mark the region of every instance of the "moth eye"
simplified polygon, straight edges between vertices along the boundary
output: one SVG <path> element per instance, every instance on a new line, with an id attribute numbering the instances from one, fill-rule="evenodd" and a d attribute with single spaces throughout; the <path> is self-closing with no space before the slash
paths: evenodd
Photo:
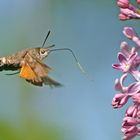
<path id="1" fill-rule="evenodd" d="M 44 54 L 46 51 L 45 50 L 41 50 L 41 54 Z"/>

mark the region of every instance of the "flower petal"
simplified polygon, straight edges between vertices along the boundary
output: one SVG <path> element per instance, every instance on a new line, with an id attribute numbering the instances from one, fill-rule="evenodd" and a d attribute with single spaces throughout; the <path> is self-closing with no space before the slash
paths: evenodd
<path id="1" fill-rule="evenodd" d="M 120 62 L 121 63 L 125 63 L 126 65 L 127 61 L 127 60 L 123 53 L 119 52 L 118 54 L 118 58 Z"/>
<path id="2" fill-rule="evenodd" d="M 140 82 L 135 82 L 131 84 L 128 86 L 128 93 L 132 93 L 135 94 L 139 92 L 140 90 Z"/>
<path id="3" fill-rule="evenodd" d="M 138 54 L 139 53 L 135 52 L 134 53 L 130 55 L 129 62 L 132 63 L 136 58 Z"/>
<path id="4" fill-rule="evenodd" d="M 119 64 L 114 64 L 111 66 L 115 69 L 122 70 L 122 66 Z"/>
<path id="5" fill-rule="evenodd" d="M 123 32 L 126 37 L 130 39 L 131 39 L 135 36 L 137 36 L 136 32 L 135 31 L 132 27 L 124 27 Z"/>
<path id="6" fill-rule="evenodd" d="M 128 89 L 128 87 L 124 87 L 123 84 L 123 83 L 126 78 L 128 74 L 126 73 L 124 73 L 121 77 L 120 79 L 116 79 L 115 82 L 115 88 L 118 92 L 119 91 L 123 93 L 127 91 Z"/>

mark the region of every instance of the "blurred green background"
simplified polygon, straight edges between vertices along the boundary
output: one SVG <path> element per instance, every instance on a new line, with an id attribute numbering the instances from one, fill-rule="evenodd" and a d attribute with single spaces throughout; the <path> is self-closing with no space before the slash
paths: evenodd
<path id="1" fill-rule="evenodd" d="M 106 1 L 98 0 L 0 0 L 0 56 L 8 55 L 20 50 L 29 47 L 37 47 L 41 45 L 48 31 L 51 30 L 51 34 L 45 46 L 55 44 L 57 48 L 62 48 L 67 47 L 73 50 L 79 59 L 80 62 L 93 80 L 93 83 L 83 75 L 79 70 L 71 54 L 67 52 L 56 52 L 51 54 L 44 62 L 54 69 L 50 74 L 54 79 L 62 83 L 64 86 L 60 88 L 54 88 L 52 89 L 47 86 L 41 87 L 36 87 L 26 82 L 17 75 L 9 76 L 4 75 L 9 72 L 1 72 L 0 77 L 0 140 L 116 140 L 121 139 L 122 135 L 120 131 L 121 123 L 125 110 L 126 109 L 116 110 L 112 109 L 111 104 L 112 99 L 115 93 L 114 88 L 114 81 L 120 74 L 111 68 L 111 64 L 117 61 L 116 55 L 119 50 L 120 42 L 125 39 L 122 33 L 122 28 L 127 25 L 132 25 L 138 28 L 137 22 L 133 21 L 121 22 L 117 19 L 118 11 L 115 1 L 111 0 Z"/>

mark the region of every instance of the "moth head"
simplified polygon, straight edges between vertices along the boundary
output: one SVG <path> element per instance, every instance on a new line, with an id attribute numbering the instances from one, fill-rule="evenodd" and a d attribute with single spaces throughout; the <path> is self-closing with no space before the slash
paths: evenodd
<path id="1" fill-rule="evenodd" d="M 51 47 L 52 49 L 55 45 L 54 44 L 49 46 L 45 48 L 42 48 L 44 47 L 39 48 L 39 52 L 40 58 L 41 60 L 48 56 L 51 50 Z"/>
<path id="2" fill-rule="evenodd" d="M 48 56 L 49 52 L 49 49 L 47 48 L 40 48 L 39 52 L 40 58 L 41 60 Z"/>

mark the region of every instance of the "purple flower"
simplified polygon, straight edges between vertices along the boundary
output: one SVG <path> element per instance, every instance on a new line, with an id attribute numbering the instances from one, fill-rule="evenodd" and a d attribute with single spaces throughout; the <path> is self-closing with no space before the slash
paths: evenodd
<path id="1" fill-rule="evenodd" d="M 135 36 L 136 37 L 138 38 L 138 37 L 135 31 L 132 27 L 124 27 L 123 32 L 126 37 L 132 40 Z"/>
<path id="2" fill-rule="evenodd" d="M 126 86 L 123 85 L 124 81 L 127 77 L 128 74 L 126 73 L 122 75 L 120 79 L 116 79 L 115 82 L 115 88 L 116 90 L 122 92 L 120 93 L 129 94 L 127 95 L 131 96 L 139 91 L 140 85 L 138 82 L 135 82 L 126 87 Z"/>
<path id="3" fill-rule="evenodd" d="M 135 82 L 126 87 L 127 86 L 123 86 L 125 85 L 123 84 L 125 79 L 126 79 L 128 74 L 126 73 L 122 75 L 120 79 L 116 79 L 115 82 L 115 88 L 116 90 L 121 92 L 122 93 L 129 94 L 127 95 L 131 96 L 139 92 L 140 88 L 140 82 Z"/>
<path id="4" fill-rule="evenodd" d="M 140 93 L 136 93 L 138 94 L 134 94 L 132 97 L 134 103 L 140 105 Z"/>
<path id="5" fill-rule="evenodd" d="M 130 54 L 134 53 L 136 51 L 132 51 L 134 50 L 133 48 L 131 52 L 130 47 L 127 42 L 123 41 L 120 45 L 121 52 L 128 58 L 129 58 Z"/>
<path id="6" fill-rule="evenodd" d="M 140 49 L 140 47 L 133 47 L 131 48 L 126 42 L 122 42 L 120 46 L 121 50 L 122 51 L 118 53 L 118 59 L 120 63 L 118 64 L 112 64 L 113 68 L 120 70 L 124 73 L 123 74 L 120 78 L 115 80 L 115 89 L 120 92 L 118 93 L 113 97 L 112 104 L 113 108 L 120 108 L 124 106 L 131 97 L 132 100 L 134 105 L 128 107 L 125 113 L 125 117 L 124 117 L 121 130 L 124 134 L 123 140 L 129 140 L 140 134 L 140 129 L 138 126 L 140 123 L 140 108 L 139 110 L 140 102 L 140 72 L 138 69 L 138 68 L 140 64 L 140 56 L 138 56 L 138 49 Z M 123 31 L 123 32 L 127 38 L 131 39 L 133 41 L 138 45 L 139 45 L 139 38 L 136 32 L 130 27 L 125 27 Z M 135 81 L 128 85 L 129 86 L 124 86 L 124 82 L 128 75 L 129 74 L 133 76 Z"/>
<path id="7" fill-rule="evenodd" d="M 132 27 L 124 27 L 123 32 L 125 36 L 129 39 L 130 39 L 136 43 L 139 48 L 140 46 L 140 41 L 139 37 L 135 31 Z"/>
<path id="8" fill-rule="evenodd" d="M 128 58 L 121 52 L 118 53 L 118 58 L 120 62 L 120 64 L 113 64 L 112 67 L 116 69 L 120 70 L 125 73 L 126 72 L 131 72 L 131 67 L 132 67 L 137 56 L 138 55 L 137 52 L 135 52 L 128 57 L 130 58 Z"/>
<path id="9" fill-rule="evenodd" d="M 124 117 L 122 125 L 122 128 L 126 128 L 133 126 L 136 126 L 138 123 L 137 119 L 133 117 Z M 124 130 L 125 129 L 123 129 L 123 130 Z"/>
<path id="10" fill-rule="evenodd" d="M 120 46 L 121 50 L 122 51 L 118 53 L 118 58 L 120 62 L 119 64 L 113 64 L 112 67 L 116 69 L 120 70 L 124 73 L 128 73 L 132 74 L 133 77 L 138 81 L 140 81 L 140 73 L 137 69 L 140 64 L 140 56 L 138 56 L 138 51 L 139 47 L 135 48 L 137 47 L 134 47 L 130 48 L 126 42 L 122 42 Z M 125 29 L 126 32 L 124 32 L 126 35 L 127 36 L 130 38 L 133 38 L 131 37 L 135 34 L 133 33 L 132 35 L 132 33 L 129 29 L 129 31 Z"/>
<path id="11" fill-rule="evenodd" d="M 128 74 L 126 73 L 122 75 L 120 79 L 116 79 L 115 82 L 115 88 L 116 90 L 121 92 L 124 93 L 127 91 L 128 91 L 128 87 L 124 87 L 123 84 L 123 83 L 126 78 Z"/>
<path id="12" fill-rule="evenodd" d="M 122 8 L 128 8 L 129 6 L 129 1 L 127 0 L 118 0 L 117 3 L 118 6 Z"/>
<path id="13" fill-rule="evenodd" d="M 122 20 L 135 19 L 139 19 L 140 18 L 139 9 L 134 6 L 127 0 L 118 0 L 117 3 L 120 8 L 120 10 L 119 19 Z"/>
<path id="14" fill-rule="evenodd" d="M 124 14 L 120 13 L 118 16 L 119 19 L 123 21 L 124 19 L 124 21 L 127 20 L 131 19 L 131 18 Z"/>
<path id="15" fill-rule="evenodd" d="M 138 92 L 140 88 L 140 84 L 137 82 L 135 82 L 131 84 L 127 87 L 123 86 L 123 83 L 127 76 L 126 72 L 125 74 L 122 75 L 120 79 L 116 79 L 115 84 L 115 89 L 118 91 L 120 91 L 120 93 L 116 94 L 113 99 L 112 102 L 113 109 L 114 108 L 120 108 L 127 103 L 127 102 L 129 98 L 130 97 L 134 95 Z"/>
<path id="16" fill-rule="evenodd" d="M 140 129 L 137 125 L 140 123 L 140 120 L 138 118 L 134 117 L 124 117 L 121 130 L 124 134 L 123 140 L 129 140 L 133 138 L 137 135 L 139 135 Z"/>
<path id="17" fill-rule="evenodd" d="M 137 8 L 130 3 L 129 0 L 118 0 L 117 3 L 117 4 L 120 8 L 129 9 L 135 12 L 139 11 L 138 10 L 138 8 Z"/>
<path id="18" fill-rule="evenodd" d="M 135 137 L 138 133 L 138 128 L 135 126 L 131 126 L 127 125 L 129 126 L 126 125 L 124 128 L 123 126 L 121 130 L 124 134 L 123 140 L 130 140 Z"/>
<path id="19" fill-rule="evenodd" d="M 129 18 L 127 19 L 140 19 L 140 15 L 134 11 L 130 9 L 124 8 L 120 8 L 120 13 L 126 16 L 127 17 Z"/>
<path id="20" fill-rule="evenodd" d="M 122 124 L 122 126 L 121 130 L 124 134 L 123 140 L 130 140 L 136 136 L 139 135 L 140 137 L 140 68 L 139 70 L 140 62 L 139 50 L 140 48 L 140 39 L 135 30 L 131 27 L 126 27 L 123 29 L 123 33 L 126 37 L 134 42 L 136 46 L 134 47 L 129 46 L 127 42 L 122 42 L 120 46 L 121 51 L 118 53 L 118 57 L 119 63 L 117 64 L 113 64 L 112 67 L 123 72 L 123 74 L 120 78 L 115 80 L 115 89 L 120 92 L 118 93 L 113 97 L 112 104 L 113 108 L 120 108 L 126 104 L 128 100 L 128 99 L 132 100 L 132 105 L 127 108 Z M 117 5 L 119 6 L 120 10 L 119 19 L 122 20 L 136 19 L 140 19 L 140 10 L 129 2 L 129 0 L 117 0 Z M 127 79 L 128 75 L 133 76 L 134 81 L 127 86 L 124 86 L 124 81 Z M 140 0 L 136 0 L 137 4 L 140 4 Z"/>
<path id="21" fill-rule="evenodd" d="M 127 103 L 129 96 L 126 94 L 118 93 L 120 94 L 116 94 L 113 99 L 112 102 L 113 109 L 114 108 L 120 108 L 125 104 Z"/>
<path id="22" fill-rule="evenodd" d="M 137 117 L 138 111 L 138 105 L 135 105 L 128 107 L 126 111 L 125 116 L 130 117 L 135 117 L 133 118 Z"/>

